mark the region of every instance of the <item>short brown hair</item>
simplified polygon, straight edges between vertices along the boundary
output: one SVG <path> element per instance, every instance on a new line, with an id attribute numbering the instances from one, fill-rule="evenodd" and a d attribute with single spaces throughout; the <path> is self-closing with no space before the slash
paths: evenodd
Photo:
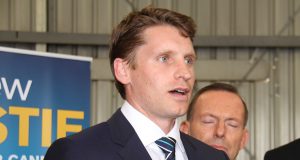
<path id="1" fill-rule="evenodd" d="M 135 57 L 134 50 L 139 46 L 145 43 L 143 40 L 142 34 L 144 30 L 150 27 L 160 25 L 168 25 L 176 27 L 184 37 L 188 37 L 193 40 L 196 30 L 196 26 L 193 20 L 189 17 L 185 15 L 172 11 L 165 9 L 159 8 L 147 7 L 139 11 L 135 11 L 131 13 L 121 21 L 113 31 L 111 38 L 110 48 L 109 55 L 111 68 L 114 76 L 114 67 L 113 63 L 116 58 L 121 58 L 125 60 L 130 66 L 134 68 L 134 63 Z M 115 85 L 123 99 L 126 99 L 125 89 L 122 83 L 120 83 L 115 77 Z"/>
<path id="2" fill-rule="evenodd" d="M 246 126 L 248 119 L 248 111 L 247 106 L 245 102 L 240 95 L 237 89 L 232 85 L 224 83 L 213 83 L 199 90 L 194 96 L 188 108 L 187 115 L 187 120 L 189 120 L 192 118 L 193 110 L 194 110 L 195 104 L 199 96 L 206 92 L 211 91 L 224 91 L 232 93 L 238 96 L 241 100 L 243 104 L 244 108 L 244 127 Z"/>

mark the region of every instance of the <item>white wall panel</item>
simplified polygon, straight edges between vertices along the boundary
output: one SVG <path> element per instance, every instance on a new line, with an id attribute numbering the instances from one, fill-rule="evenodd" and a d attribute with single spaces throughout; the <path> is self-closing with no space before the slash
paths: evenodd
<path id="1" fill-rule="evenodd" d="M 1 18 L 0 26 L 0 30 L 9 30 L 10 26 L 9 24 L 10 20 L 9 12 L 10 10 L 9 5 L 10 7 L 9 2 L 11 0 L 0 0 L 0 20 Z"/>
<path id="2" fill-rule="evenodd" d="M 234 28 L 233 29 L 234 35 L 250 35 L 250 30 L 252 22 L 253 23 L 250 12 L 253 7 L 251 2 L 248 0 L 236 0 L 235 8 L 233 8 L 235 11 L 233 15 L 234 23 L 232 24 Z"/>
<path id="3" fill-rule="evenodd" d="M 270 5 L 272 5 L 271 3 L 267 3 L 271 1 L 267 0 L 255 0 L 255 12 L 252 14 L 255 14 L 255 35 L 270 35 L 269 33 L 271 32 L 270 25 L 271 22 L 273 17 L 270 15 L 273 15 L 272 10 Z"/>
<path id="4" fill-rule="evenodd" d="M 74 30 L 75 32 L 84 33 L 92 33 L 93 22 L 93 1 L 91 0 L 83 0 L 85 1 L 79 0 L 75 0 L 74 3 L 74 12 L 73 12 L 75 17 L 74 18 Z"/>
<path id="5" fill-rule="evenodd" d="M 292 99 L 290 92 L 291 91 L 293 91 L 293 84 L 290 83 L 291 76 L 293 68 L 292 67 L 293 63 L 290 63 L 290 58 L 291 54 L 288 53 L 288 50 L 281 50 L 277 52 L 280 52 L 278 56 L 279 60 L 278 70 L 279 74 L 280 74 L 278 78 L 279 78 L 278 91 L 276 98 L 278 99 L 278 103 L 280 103 L 276 106 L 276 110 L 275 113 L 277 113 L 275 118 L 276 127 L 278 129 L 277 132 L 273 133 L 274 134 L 275 142 L 278 143 L 274 145 L 278 145 L 286 143 L 290 141 L 291 140 L 290 135 L 290 133 L 293 133 L 293 128 L 291 128 L 292 122 L 291 124 L 290 117 L 293 117 L 292 112 L 292 107 L 291 103 L 292 103 L 291 99 Z"/>
<path id="6" fill-rule="evenodd" d="M 98 81 L 96 85 L 97 92 L 96 102 L 97 106 L 95 111 L 97 114 L 96 123 L 102 122 L 107 120 L 111 115 L 112 111 L 112 107 L 108 107 L 108 106 L 112 106 L 112 95 L 113 83 L 110 81 Z"/>
<path id="7" fill-rule="evenodd" d="M 252 111 L 254 115 L 253 118 L 254 128 L 251 129 L 255 129 L 250 133 L 250 138 L 254 140 L 250 142 L 254 142 L 254 148 L 255 158 L 258 160 L 262 160 L 265 152 L 268 148 L 270 131 L 269 129 L 271 121 L 270 120 L 271 113 L 269 112 L 271 107 L 269 103 L 269 84 L 267 83 L 260 82 L 256 84 L 255 100 L 254 109 L 250 111 Z"/>
<path id="8" fill-rule="evenodd" d="M 212 50 L 208 48 L 196 48 L 197 59 L 202 60 L 212 59 L 211 58 L 211 54 Z"/>
<path id="9" fill-rule="evenodd" d="M 149 5 L 150 3 L 151 5 L 151 0 L 132 0 L 133 3 L 132 3 L 135 7 L 136 9 L 140 10 L 141 8 L 145 8 L 144 7 Z"/>
<path id="10" fill-rule="evenodd" d="M 153 5 L 156 6 L 162 7 L 163 8 L 172 9 L 172 4 L 173 0 L 151 0 L 153 1 Z"/>
<path id="11" fill-rule="evenodd" d="M 113 27 L 117 25 L 128 13 L 132 11 L 132 9 L 128 3 L 124 0 L 124 1 L 117 0 L 113 0 L 113 6 L 112 4 L 113 10 L 114 11 L 110 14 L 112 14 L 113 22 Z"/>
<path id="12" fill-rule="evenodd" d="M 173 9 L 177 11 L 178 12 L 191 16 L 194 14 L 193 0 L 185 0 L 184 2 L 181 0 L 174 0 L 173 3 Z"/>
<path id="13" fill-rule="evenodd" d="M 92 1 L 93 5 L 92 10 L 93 14 L 92 19 L 93 25 L 93 33 L 111 33 L 113 21 L 112 10 L 112 0 L 94 0 Z"/>
<path id="14" fill-rule="evenodd" d="M 32 5 L 31 0 L 21 0 L 23 1 L 12 0 L 11 3 L 11 5 L 12 9 L 10 13 L 13 17 L 13 21 L 11 21 L 11 28 L 13 28 L 13 30 L 28 31 L 30 31 L 32 28 L 32 16 L 31 18 Z"/>
<path id="15" fill-rule="evenodd" d="M 246 48 L 238 48 L 236 49 L 235 50 L 235 58 L 241 60 L 249 60 L 250 61 L 251 56 L 250 58 L 250 53 L 252 50 L 247 49 L 249 48 L 244 49 Z"/>
<path id="16" fill-rule="evenodd" d="M 245 82 L 237 85 L 238 90 L 244 100 L 247 105 L 248 113 L 248 122 L 246 127 L 248 130 L 250 134 L 248 141 L 245 148 L 241 151 L 240 152 L 237 159 L 250 160 L 254 155 L 255 154 L 253 149 L 254 143 L 251 142 L 251 139 L 253 142 L 253 135 L 251 135 L 251 132 L 254 128 L 252 124 L 254 124 L 253 122 L 253 118 L 254 114 L 253 113 L 255 100 L 254 102 L 254 83 L 252 82 Z"/>
<path id="17" fill-rule="evenodd" d="M 56 25 L 54 31 L 59 32 L 71 33 L 75 30 L 73 29 L 76 28 L 74 24 L 74 16 L 76 15 L 74 12 L 75 8 L 74 7 L 74 1 L 72 0 L 62 0 L 64 1 L 56 0 L 58 1 L 54 1 L 56 5 L 54 7 L 55 10 L 54 10 L 56 17 L 55 16 Z M 51 21 L 50 23 L 52 23 Z"/>
<path id="18" fill-rule="evenodd" d="M 298 13 L 298 14 L 295 15 L 294 20 L 294 26 L 295 24 L 294 29 L 294 35 L 295 35 L 299 36 L 300 34 L 300 14 L 297 12 L 299 12 L 300 6 L 300 2 L 299 0 L 295 0 L 294 3 L 294 7 L 293 9 L 294 13 Z"/>
<path id="19" fill-rule="evenodd" d="M 90 122 L 92 125 L 97 124 L 97 112 L 96 112 L 98 107 L 97 103 L 98 96 L 97 92 L 99 92 L 97 86 L 97 81 L 91 81 L 91 104 L 90 102 L 91 106 L 90 117 Z"/>
<path id="20" fill-rule="evenodd" d="M 27 31 L 31 31 L 32 27 L 31 25 L 33 20 L 32 13 L 34 9 L 31 0 L 24 0 L 20 1 L 14 0 L 1 0 L 0 3 L 0 19 L 1 17 L 0 28 L 2 30 L 12 30 Z"/>
<path id="21" fill-rule="evenodd" d="M 294 66 L 295 64 L 294 71 L 294 95 L 293 93 L 294 101 L 294 106 L 293 106 L 295 110 L 294 113 L 294 125 L 295 133 L 294 138 L 299 138 L 300 136 L 300 82 L 300 50 L 298 47 L 296 50 L 295 48 L 294 59 Z M 295 22 L 294 30 L 294 34 L 298 36 L 300 35 L 300 14 L 297 14 L 294 19 L 295 19 L 294 24 Z M 299 0 L 295 0 L 294 3 L 294 10 L 297 11 L 300 9 L 300 2 Z"/>
<path id="22" fill-rule="evenodd" d="M 216 50 L 216 58 L 217 60 L 232 59 L 230 58 L 233 53 L 232 54 L 232 49 L 228 48 L 219 48 L 217 49 Z"/>
<path id="23" fill-rule="evenodd" d="M 197 25 L 198 29 L 197 34 L 200 35 L 211 35 L 214 29 L 212 25 L 213 23 L 213 19 L 211 18 L 212 14 L 212 10 L 211 3 L 215 0 L 202 0 L 200 1 L 195 1 L 195 4 L 193 4 L 197 7 L 195 9 L 196 15 L 194 18 L 195 21 Z"/>
<path id="24" fill-rule="evenodd" d="M 295 65 L 294 71 L 295 75 L 294 80 L 295 88 L 293 97 L 295 97 L 294 100 L 294 109 L 295 107 L 294 118 L 295 118 L 294 120 L 295 126 L 294 124 L 295 133 L 295 137 L 293 138 L 299 138 L 300 136 L 300 82 L 300 51 L 298 48 L 295 53 L 294 61 Z"/>
<path id="25" fill-rule="evenodd" d="M 230 0 L 217 0 L 216 7 L 216 25 L 217 27 L 216 31 L 216 35 L 230 35 L 230 31 L 231 21 L 232 20 L 230 15 L 233 8 L 230 2 Z"/>

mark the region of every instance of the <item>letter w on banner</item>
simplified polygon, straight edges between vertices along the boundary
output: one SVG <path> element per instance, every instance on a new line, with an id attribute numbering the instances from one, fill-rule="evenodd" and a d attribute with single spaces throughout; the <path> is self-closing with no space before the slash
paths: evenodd
<path id="1" fill-rule="evenodd" d="M 40 52 L 2 47 L 0 47 L 0 158 L 4 160 L 14 157 L 41 157 L 37 159 L 42 159 L 51 143 L 56 139 L 62 137 L 78 132 L 90 125 L 90 68 L 92 58 L 75 56 L 71 56 L 53 53 Z"/>

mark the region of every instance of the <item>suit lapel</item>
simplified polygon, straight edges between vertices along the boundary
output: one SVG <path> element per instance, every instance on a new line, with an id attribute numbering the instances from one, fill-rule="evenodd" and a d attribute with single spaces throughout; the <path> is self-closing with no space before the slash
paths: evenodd
<path id="1" fill-rule="evenodd" d="M 181 137 L 183 144 L 185 148 L 185 150 L 189 160 L 211 160 L 215 158 L 209 154 L 214 154 L 205 151 L 205 148 L 201 148 L 201 146 L 197 145 L 189 136 L 181 132 Z"/>
<path id="2" fill-rule="evenodd" d="M 189 160 L 223 160 L 228 159 L 227 155 L 224 152 L 220 151 L 217 150 L 211 147 L 206 144 L 195 139 L 181 132 L 181 139 L 185 149 L 187 155 Z"/>
<path id="3" fill-rule="evenodd" d="M 124 160 L 142 160 L 140 159 L 147 160 L 151 160 L 151 159 L 148 153 L 140 140 L 137 135 L 133 128 L 128 121 L 124 116 L 121 111 L 120 108 L 108 121 L 109 126 L 112 139 L 117 145 L 121 146 L 121 148 L 119 151 L 119 156 Z"/>
<path id="4" fill-rule="evenodd" d="M 151 158 L 143 145 L 139 139 L 138 136 L 132 136 L 128 141 L 121 151 L 119 152 L 122 159 L 127 160 L 151 160 Z"/>
<path id="5" fill-rule="evenodd" d="M 186 135 L 185 135 L 181 133 L 180 132 L 182 142 L 184 146 L 187 156 L 189 160 L 201 160 L 201 158 L 202 157 L 198 156 L 196 146 L 192 145 L 194 144 L 190 142 L 189 139 L 186 138 Z"/>

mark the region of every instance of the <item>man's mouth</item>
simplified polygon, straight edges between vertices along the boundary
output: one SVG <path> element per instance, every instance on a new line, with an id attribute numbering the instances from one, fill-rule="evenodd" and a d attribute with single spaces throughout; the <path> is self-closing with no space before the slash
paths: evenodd
<path id="1" fill-rule="evenodd" d="M 169 92 L 173 94 L 185 95 L 190 91 L 187 89 L 176 89 L 169 91 Z"/>
<path id="2" fill-rule="evenodd" d="M 226 152 L 227 149 L 223 146 L 219 145 L 214 145 L 216 144 L 212 145 L 211 146 L 219 150 L 221 150 L 225 152 Z"/>

